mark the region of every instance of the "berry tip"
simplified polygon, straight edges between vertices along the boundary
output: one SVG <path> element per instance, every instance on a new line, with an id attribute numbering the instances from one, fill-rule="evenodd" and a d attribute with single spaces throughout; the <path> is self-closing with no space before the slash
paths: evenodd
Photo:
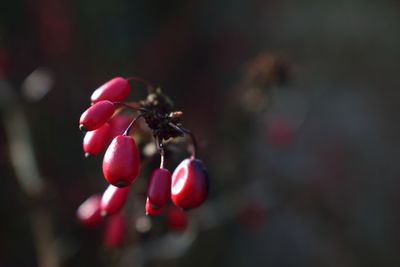
<path id="1" fill-rule="evenodd" d="M 85 132 L 86 130 L 87 132 L 87 129 L 85 125 L 81 124 L 80 123 L 79 128 L 80 130 Z"/>
<path id="2" fill-rule="evenodd" d="M 116 186 L 120 188 L 128 186 L 126 185 L 128 184 L 124 181 L 121 180 L 117 182 L 116 185 Z"/>
<path id="3" fill-rule="evenodd" d="M 161 208 L 157 205 L 153 204 L 151 204 L 151 208 L 155 210 L 157 210 Z"/>

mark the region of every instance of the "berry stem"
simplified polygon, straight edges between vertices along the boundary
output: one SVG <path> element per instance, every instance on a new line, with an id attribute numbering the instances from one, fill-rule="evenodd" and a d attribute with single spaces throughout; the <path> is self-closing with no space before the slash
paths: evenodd
<path id="1" fill-rule="evenodd" d="M 198 149 L 198 147 L 196 139 L 194 135 L 191 131 L 180 126 L 178 126 L 170 122 L 169 124 L 170 126 L 184 134 L 189 135 L 191 139 L 193 146 L 192 154 L 192 158 L 196 158 L 196 153 Z"/>
<path id="2" fill-rule="evenodd" d="M 155 85 L 154 87 L 151 83 L 144 79 L 140 77 L 134 76 L 132 76 L 125 79 L 128 81 L 133 81 L 141 83 L 146 86 L 147 89 L 149 94 L 152 93 L 154 93 L 156 90 Z"/>
<path id="3" fill-rule="evenodd" d="M 131 131 L 132 128 L 136 121 L 142 117 L 143 115 L 141 114 L 139 115 L 133 119 L 123 134 L 124 136 L 128 136 L 130 131 Z"/>
<path id="4" fill-rule="evenodd" d="M 155 140 L 157 148 L 160 154 L 160 167 L 161 169 L 164 168 L 164 164 L 165 160 L 164 154 L 165 154 L 163 145 L 162 141 L 158 136 L 154 138 L 156 139 Z"/>

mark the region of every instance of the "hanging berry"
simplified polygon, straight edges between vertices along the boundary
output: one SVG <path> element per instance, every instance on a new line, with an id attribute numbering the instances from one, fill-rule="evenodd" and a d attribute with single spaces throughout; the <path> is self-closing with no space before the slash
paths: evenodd
<path id="1" fill-rule="evenodd" d="M 170 191 L 171 193 L 171 173 L 166 169 L 162 168 L 158 168 L 153 171 L 150 177 L 147 191 L 147 195 L 152 204 L 159 207 L 164 207 L 169 200 L 171 196 Z"/>
<path id="2" fill-rule="evenodd" d="M 100 207 L 102 216 L 107 216 L 112 215 L 120 211 L 125 203 L 128 196 L 130 187 L 119 188 L 112 185 L 109 185 L 108 187 L 103 194 L 101 200 L 101 205 Z"/>
<path id="3" fill-rule="evenodd" d="M 106 123 L 97 129 L 86 133 L 83 142 L 83 148 L 86 157 L 91 156 L 95 156 L 99 154 L 103 149 L 106 144 L 108 143 L 110 132 L 110 127 L 108 123 Z"/>
<path id="4" fill-rule="evenodd" d="M 108 123 L 109 123 L 110 127 L 109 142 L 110 142 L 118 135 L 122 135 L 124 132 L 128 127 L 131 121 L 131 120 L 128 116 L 124 115 L 120 114 L 122 115 L 117 115 L 110 119 Z"/>
<path id="5" fill-rule="evenodd" d="M 177 206 L 186 209 L 190 209 L 195 208 L 202 204 L 205 200 L 208 194 L 209 185 L 208 176 L 203 164 L 200 160 L 191 158 L 182 161 L 174 171 L 172 176 L 172 180 L 171 195 L 173 203 Z"/>
<path id="6" fill-rule="evenodd" d="M 96 103 L 103 100 L 108 100 L 112 102 L 121 102 L 125 100 L 128 96 L 131 90 L 129 83 L 126 79 L 119 77 L 117 77 L 107 82 L 97 89 L 95 90 L 91 96 L 91 101 L 92 103 Z"/>
<path id="7" fill-rule="evenodd" d="M 145 209 L 146 215 L 157 216 L 161 214 L 164 208 L 165 207 L 159 207 L 155 205 L 147 198 L 146 201 Z"/>
<path id="8" fill-rule="evenodd" d="M 81 224 L 86 227 L 88 228 L 92 228 L 98 226 L 103 220 L 103 219 L 100 213 L 100 209 L 101 195 L 97 194 L 90 197 L 80 205 L 77 211 L 77 217 Z"/>
<path id="9" fill-rule="evenodd" d="M 113 114 L 115 110 L 114 104 L 109 101 L 106 100 L 98 102 L 90 107 L 81 115 L 79 128 L 83 131 L 91 131 L 96 129 L 100 127 L 110 119 Z"/>
<path id="10" fill-rule="evenodd" d="M 140 157 L 138 149 L 136 144 L 134 140 L 131 136 L 121 135 L 117 135 L 111 143 L 106 152 L 104 156 L 103 163 L 102 167 L 104 176 L 109 183 L 115 186 L 120 187 L 125 187 L 131 184 L 137 177 L 139 172 L 140 164 Z"/>
<path id="11" fill-rule="evenodd" d="M 103 240 L 104 241 L 104 245 L 110 248 L 117 248 L 122 246 L 124 242 L 124 238 L 127 231 L 126 229 L 127 227 L 125 217 L 120 214 L 116 214 L 109 218 L 109 219 L 106 224 Z"/>
<path id="12" fill-rule="evenodd" d="M 188 222 L 187 214 L 180 208 L 172 206 L 168 209 L 167 213 L 166 218 L 168 229 L 175 232 L 181 232 L 185 230 L 187 228 Z"/>
<path id="13" fill-rule="evenodd" d="M 126 201 L 131 185 L 137 179 L 141 166 L 141 159 L 139 150 L 134 139 L 130 134 L 137 120 L 143 119 L 150 130 L 157 150 L 160 156 L 160 166 L 151 173 L 148 183 L 146 204 L 145 208 L 146 214 L 154 216 L 160 215 L 170 199 L 178 208 L 179 212 L 172 210 L 169 217 L 171 229 L 184 229 L 188 222 L 181 208 L 186 209 L 196 208 L 204 202 L 208 194 L 209 181 L 207 173 L 202 162 L 196 158 L 197 143 L 193 134 L 182 126 L 181 121 L 183 113 L 174 109 L 172 101 L 162 93 L 160 88 L 156 88 L 142 78 L 134 77 L 126 78 L 116 77 L 95 90 L 91 97 L 92 106 L 83 113 L 80 119 L 80 129 L 88 131 L 85 136 L 83 148 L 87 155 L 98 155 L 104 147 L 108 145 L 103 158 L 102 168 L 104 177 L 110 185 L 103 194 L 102 199 L 98 196 L 90 200 L 91 205 L 83 203 L 78 212 L 78 218 L 87 225 L 95 225 L 102 221 L 101 213 L 105 216 L 113 216 L 106 224 L 121 224 L 122 220 L 116 217 Z M 182 161 L 172 174 L 164 167 L 165 141 L 171 139 L 185 136 L 190 137 L 192 145 L 191 157 Z M 145 85 L 148 90 L 147 98 L 137 102 L 125 102 L 131 91 L 130 81 L 140 82 Z M 110 234 L 113 230 L 106 230 L 105 237 L 105 242 L 113 246 L 120 243 L 115 236 L 120 234 Z M 133 116 L 126 115 L 130 112 L 137 114 Z M 178 215 L 179 223 L 173 222 Z M 107 229 L 122 228 L 107 226 Z"/>

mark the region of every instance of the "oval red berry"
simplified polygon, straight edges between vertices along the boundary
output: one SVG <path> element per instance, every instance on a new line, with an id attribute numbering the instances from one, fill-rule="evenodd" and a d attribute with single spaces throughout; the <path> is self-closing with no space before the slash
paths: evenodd
<path id="1" fill-rule="evenodd" d="M 173 172 L 172 179 L 171 194 L 171 198 L 174 204 L 179 207 L 186 209 L 190 209 L 195 208 L 202 204 L 205 200 L 208 194 L 209 183 L 208 176 L 203 164 L 200 160 L 194 159 L 184 159 Z"/>
<path id="2" fill-rule="evenodd" d="M 147 195 L 151 203 L 159 207 L 164 207 L 168 202 L 170 198 L 171 194 L 171 173 L 166 169 L 162 168 L 158 168 L 153 171 L 150 177 L 148 186 Z"/>
<path id="3" fill-rule="evenodd" d="M 102 168 L 105 179 L 111 184 L 118 187 L 125 187 L 131 184 L 137 177 L 139 172 L 140 166 L 140 157 L 138 149 L 135 142 L 133 138 L 129 136 L 117 135 L 113 140 L 106 151 L 103 160 Z"/>
<path id="4" fill-rule="evenodd" d="M 77 217 L 81 224 L 86 227 L 91 228 L 98 226 L 102 221 L 103 219 L 100 213 L 100 208 L 101 196 L 97 194 L 90 197 L 80 205 L 77 211 Z"/>
<path id="5" fill-rule="evenodd" d="M 104 216 L 112 215 L 118 213 L 122 208 L 125 203 L 129 193 L 130 187 L 119 188 L 112 185 L 109 185 L 108 187 L 103 194 L 101 200 L 101 215 Z"/>
<path id="6" fill-rule="evenodd" d="M 115 214 L 107 221 L 103 239 L 104 243 L 107 247 L 113 248 L 117 248 L 123 245 L 124 241 L 125 233 L 126 235 L 127 227 L 125 217 L 124 217 L 120 214 Z"/>
<path id="7" fill-rule="evenodd" d="M 104 100 L 97 103 L 88 108 L 81 116 L 80 119 L 80 126 L 79 126 L 81 130 L 90 131 L 94 130 L 100 127 L 110 119 L 113 114 L 115 110 L 114 104 L 112 102 Z"/>
<path id="8" fill-rule="evenodd" d="M 146 215 L 157 216 L 161 214 L 164 208 L 165 207 L 158 207 L 153 204 L 149 199 L 150 198 L 147 198 L 146 203 L 145 209 L 146 213 Z"/>
<path id="9" fill-rule="evenodd" d="M 95 90 L 91 96 L 91 99 L 92 103 L 96 103 L 103 100 L 108 100 L 114 102 L 121 102 L 125 100 L 128 96 L 131 90 L 131 88 L 127 80 L 121 77 L 116 77 L 102 85 L 102 86 Z"/>
<path id="10" fill-rule="evenodd" d="M 117 115 L 112 118 L 111 118 L 109 122 L 110 128 L 110 142 L 118 135 L 122 135 L 129 125 L 132 120 L 132 119 L 125 115 Z"/>
<path id="11" fill-rule="evenodd" d="M 180 208 L 172 206 L 168 209 L 166 217 L 167 223 L 169 230 L 174 231 L 180 232 L 185 230 L 188 224 L 188 221 L 187 214 Z"/>
<path id="12" fill-rule="evenodd" d="M 83 149 L 85 153 L 85 156 L 93 155 L 93 156 L 97 155 L 103 150 L 104 146 L 108 143 L 110 131 L 110 127 L 108 123 L 106 123 L 96 130 L 87 132 L 83 140 Z"/>

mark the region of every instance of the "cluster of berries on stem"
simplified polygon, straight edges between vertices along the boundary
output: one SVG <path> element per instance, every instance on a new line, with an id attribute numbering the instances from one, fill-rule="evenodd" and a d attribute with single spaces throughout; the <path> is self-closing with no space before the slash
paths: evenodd
<path id="1" fill-rule="evenodd" d="M 86 132 L 83 142 L 83 149 L 86 156 L 96 156 L 108 146 L 105 152 L 102 165 L 104 177 L 110 185 L 102 195 L 94 195 L 81 205 L 78 211 L 78 218 L 86 225 L 91 226 L 103 217 L 118 214 L 126 201 L 131 187 L 140 173 L 141 161 L 141 154 L 132 135 L 135 123 L 140 119 L 144 120 L 151 131 L 156 147 L 160 156 L 160 166 L 152 171 L 148 181 L 147 198 L 145 209 L 146 214 L 154 216 L 161 214 L 171 198 L 174 205 L 184 210 L 196 208 L 204 202 L 208 194 L 209 181 L 207 173 L 202 161 L 196 158 L 197 143 L 193 133 L 183 127 L 181 123 L 182 112 L 174 110 L 172 101 L 162 93 L 160 88 L 156 88 L 144 79 L 137 77 L 124 78 L 116 77 L 95 90 L 91 96 L 91 105 L 81 116 L 79 122 L 79 129 Z M 181 137 L 186 135 L 190 137 L 192 144 L 191 156 L 183 160 L 172 173 L 165 166 L 165 142 L 172 138 Z M 125 102 L 131 92 L 131 82 L 138 82 L 147 86 L 148 94 L 146 99 L 136 102 Z M 133 116 L 127 116 L 121 112 L 130 110 Z"/>

